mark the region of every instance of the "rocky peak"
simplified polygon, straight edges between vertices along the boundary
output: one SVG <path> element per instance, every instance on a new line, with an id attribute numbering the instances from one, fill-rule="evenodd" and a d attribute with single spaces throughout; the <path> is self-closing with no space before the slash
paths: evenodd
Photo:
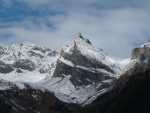
<path id="1" fill-rule="evenodd" d="M 58 85 L 54 86 L 49 86 L 50 90 L 55 88 L 56 87 L 58 91 L 53 91 L 59 94 L 64 95 L 62 99 L 60 97 L 61 100 L 73 103 L 83 103 L 87 98 L 91 96 L 91 94 L 109 87 L 110 86 L 112 81 L 116 79 L 115 77 L 115 73 L 111 66 L 111 64 L 107 59 L 104 53 L 97 50 L 88 39 L 84 38 L 80 33 L 71 44 L 64 49 L 65 48 L 63 48 L 59 58 L 58 58 L 52 79 L 58 78 L 61 80 L 56 84 Z M 64 92 L 64 89 L 68 89 L 67 92 Z M 89 90 L 91 90 L 91 93 L 89 93 Z M 66 95 L 68 97 L 64 97 Z M 84 94 L 84 98 L 82 97 Z"/>
<path id="2" fill-rule="evenodd" d="M 15 44 L 11 46 L 4 50 L 7 54 L 3 54 L 0 58 L 0 78 L 13 83 L 16 85 L 15 89 L 9 89 L 10 91 L 9 93 L 8 91 L 6 96 L 11 98 L 6 98 L 8 102 L 13 99 L 10 103 L 12 107 L 20 105 L 14 113 L 18 113 L 20 108 L 27 111 L 23 112 L 28 113 L 33 104 L 33 108 L 31 113 L 33 113 L 33 111 L 38 112 L 35 106 L 40 109 L 39 112 L 44 113 L 48 113 L 42 110 L 51 109 L 47 112 L 52 112 L 52 107 L 58 109 L 62 108 L 59 113 L 62 113 L 62 109 L 65 110 L 63 105 L 67 106 L 73 103 L 79 106 L 84 106 L 93 102 L 98 97 L 106 93 L 112 88 L 112 84 L 116 81 L 118 77 L 116 71 L 120 67 L 116 64 L 116 60 L 111 59 L 110 57 L 105 54 L 102 50 L 100 51 L 93 46 L 90 40 L 83 37 L 81 33 L 79 33 L 71 44 L 62 49 L 61 53 L 57 56 L 58 53 L 49 49 L 31 44 L 27 44 L 23 43 L 19 44 Z M 14 96 L 16 98 L 13 98 L 11 91 L 18 91 Z M 28 101 L 35 102 L 30 104 L 24 105 L 24 102 Z M 18 96 L 21 88 L 21 91 L 23 91 L 22 96 Z M 47 90 L 48 92 L 45 99 L 44 97 Z M 2 97 L 0 95 L 0 102 L 3 98 L 3 94 Z M 3 85 L 3 81 L 0 85 L 1 86 Z M 5 91 L 5 87 L 1 87 L 4 89 Z M 50 95 L 51 93 L 55 96 Z M 0 51 L 3 51 L 1 48 Z M 63 112 L 67 113 L 66 111 Z M 70 111 L 67 112 L 71 113 Z M 31 94 L 28 93 L 31 92 Z"/>
<path id="3" fill-rule="evenodd" d="M 117 80 L 117 75 L 116 70 L 120 67 L 114 63 L 117 63 L 109 57 L 102 51 L 97 50 L 88 39 L 85 38 L 79 33 L 71 44 L 62 49 L 61 53 L 57 61 L 55 70 L 54 70 L 52 78 L 42 82 L 42 85 L 52 92 L 54 92 L 56 96 L 57 97 L 61 100 L 68 103 L 74 103 L 83 104 L 92 102 L 99 94 L 98 92 L 104 93 L 102 92 L 104 92 L 111 87 L 113 81 Z M 93 95 L 94 93 L 94 97 L 93 99 Z"/>
<path id="4" fill-rule="evenodd" d="M 78 33 L 76 38 L 74 40 L 77 44 L 81 44 L 85 43 L 91 45 L 92 45 L 91 41 L 88 39 L 84 38 L 82 34 L 80 33 Z"/>
<path id="5" fill-rule="evenodd" d="M 75 60 L 77 57 L 79 55 L 85 57 L 87 59 L 94 59 L 96 61 L 100 61 L 104 60 L 106 55 L 105 54 L 104 52 L 99 50 L 93 46 L 90 40 L 83 37 L 81 33 L 80 33 L 73 39 L 75 40 L 64 48 L 62 49 L 61 54 L 62 57 L 69 56 L 71 55 L 74 56 L 72 59 L 72 61 L 74 57 L 76 57 Z"/>
<path id="6" fill-rule="evenodd" d="M 40 46 L 30 43 L 15 43 L 17 44 L 13 44 L 9 46 L 4 47 L 2 46 L 1 45 L 0 50 L 1 56 L 0 54 L 1 60 L 10 61 L 12 61 L 18 59 L 43 59 L 48 56 L 55 56 L 59 53 L 54 50 L 52 50 L 48 48 Z"/>
<path id="7" fill-rule="evenodd" d="M 144 63 L 149 64 L 150 62 L 150 42 L 147 42 L 142 45 L 140 46 L 142 47 L 136 48 L 134 49 L 132 53 L 132 59 L 136 59 L 141 62 Z"/>
<path id="8" fill-rule="evenodd" d="M 43 75 L 44 74 L 48 74 L 51 72 L 51 68 L 54 68 L 53 64 L 56 62 L 57 57 L 58 53 L 57 52 L 45 47 L 41 47 L 41 46 L 30 43 L 17 43 L 7 46 L 0 46 L 0 77 L 3 77 L 3 74 L 7 73 L 8 74 L 12 75 L 12 78 L 18 74 L 19 73 L 23 75 L 30 73 L 30 77 L 31 75 L 35 75 L 31 73 L 35 73 L 36 70 L 37 74 L 39 77 Z M 12 80 L 14 79 L 9 79 Z"/>

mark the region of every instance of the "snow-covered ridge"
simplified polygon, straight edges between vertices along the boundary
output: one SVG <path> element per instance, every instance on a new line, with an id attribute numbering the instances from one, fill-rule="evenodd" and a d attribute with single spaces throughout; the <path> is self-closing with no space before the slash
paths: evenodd
<path id="1" fill-rule="evenodd" d="M 96 49 L 89 40 L 85 38 L 80 34 L 76 37 L 75 37 L 74 41 L 61 50 L 61 52 L 57 61 L 56 68 L 54 72 L 54 76 L 50 79 L 45 79 L 45 81 L 41 81 L 41 86 L 45 87 L 56 95 L 56 97 L 65 102 L 70 103 L 75 103 L 84 105 L 89 99 L 88 103 L 89 103 L 94 100 L 95 96 L 97 96 L 108 90 L 111 85 L 113 81 L 119 77 L 120 73 L 127 64 L 129 63 L 130 59 L 120 60 L 112 58 L 105 54 L 105 52 L 101 50 Z"/>
<path id="2" fill-rule="evenodd" d="M 64 48 L 63 49 L 64 52 L 71 54 L 72 52 L 75 48 L 81 52 L 81 54 L 87 57 L 92 58 L 98 60 L 103 60 L 105 57 L 105 53 L 103 51 L 96 48 L 92 45 L 91 41 L 89 41 L 89 40 L 85 38 L 79 33 L 74 39 L 75 40 Z"/>
<path id="3" fill-rule="evenodd" d="M 15 44 L 8 46 L 10 47 L 6 47 L 0 46 L 0 79 L 15 83 L 19 87 L 23 88 L 24 83 L 28 84 L 35 88 L 41 89 L 45 89 L 49 91 L 54 93 L 57 98 L 65 102 L 70 103 L 84 104 L 85 101 L 86 103 L 88 98 L 89 100 L 93 100 L 95 95 L 97 96 L 103 92 L 107 91 L 111 85 L 113 81 L 119 77 L 121 72 L 130 61 L 130 59 L 121 60 L 115 59 L 109 56 L 102 50 L 100 50 L 93 46 L 91 42 L 80 34 L 75 37 L 74 41 L 64 48 L 63 47 L 60 53 L 59 53 L 48 48 L 38 46 L 34 44 L 27 43 Z"/>
<path id="4" fill-rule="evenodd" d="M 33 82 L 31 83 L 37 82 L 43 79 L 47 76 L 51 76 L 51 70 L 56 66 L 54 66 L 58 56 L 58 52 L 55 51 L 45 47 L 38 46 L 34 44 L 30 43 L 21 43 L 19 44 L 13 44 L 9 46 L 0 46 L 0 78 L 8 81 L 17 82 Z"/>
<path id="5" fill-rule="evenodd" d="M 119 74 L 126 66 L 130 61 L 130 58 L 122 59 L 108 56 L 102 49 L 98 49 L 92 45 L 91 41 L 85 38 L 80 34 L 82 33 L 79 33 L 74 39 L 74 41 L 62 49 L 62 53 L 66 53 L 72 55 L 75 50 L 79 52 L 81 53 L 79 54 L 81 54 L 89 59 L 94 59 L 98 62 L 100 62 L 107 65 L 111 67 L 114 72 Z M 64 61 L 68 61 L 69 64 L 69 61 L 64 58 L 60 58 L 60 60 Z M 72 63 L 71 60 L 70 62 Z M 63 59 L 65 60 L 62 60 Z"/>

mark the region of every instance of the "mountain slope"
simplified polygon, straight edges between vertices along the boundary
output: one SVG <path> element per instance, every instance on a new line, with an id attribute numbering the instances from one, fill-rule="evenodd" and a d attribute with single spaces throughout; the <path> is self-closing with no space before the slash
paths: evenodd
<path id="1" fill-rule="evenodd" d="M 52 68 L 54 68 L 54 64 L 56 61 L 58 52 L 57 54 L 57 52 L 50 49 L 34 45 L 35 44 L 23 43 L 21 44 L 14 44 L 8 47 L 2 47 L 1 45 L 0 54 L 0 78 L 6 80 L 14 82 L 31 82 L 31 83 L 39 81 L 43 79 L 47 76 L 51 76 L 50 75 Z"/>
<path id="2" fill-rule="evenodd" d="M 136 48 L 133 50 L 132 57 L 133 62 L 134 60 L 134 65 L 122 75 L 121 76 L 114 84 L 111 90 L 110 90 L 104 94 L 99 96 L 92 104 L 85 106 L 82 110 L 86 113 L 149 113 L 150 111 L 149 104 L 150 106 L 150 96 L 149 98 L 150 93 L 149 89 L 150 83 L 150 61 L 149 63 L 150 56 L 149 58 L 150 50 L 149 45 L 145 46 L 141 46 L 140 48 Z"/>
<path id="3" fill-rule="evenodd" d="M 9 47 L 1 47 L 0 50 L 0 77 L 1 81 L 0 86 L 0 106 L 5 106 L 9 108 L 11 113 L 46 113 L 50 112 L 57 113 L 90 113 L 85 110 L 86 106 L 91 106 L 98 107 L 94 103 L 96 102 L 101 103 L 102 101 L 99 102 L 98 99 L 102 96 L 112 91 L 114 85 L 120 76 L 121 74 L 125 72 L 134 66 L 132 60 L 128 59 L 122 60 L 117 60 L 113 58 L 108 56 L 103 50 L 99 50 L 94 47 L 90 41 L 79 34 L 74 40 L 73 42 L 68 45 L 59 52 L 53 51 L 49 49 L 37 46 L 33 44 L 25 44 L 27 43 L 19 44 L 15 44 Z M 128 65 L 130 68 L 126 68 Z M 107 100 L 107 97 L 103 98 Z"/>
<path id="4" fill-rule="evenodd" d="M 117 78 L 122 68 L 119 64 L 115 64 L 110 57 L 105 54 L 102 50 L 98 50 L 94 47 L 90 41 L 79 34 L 74 40 L 73 43 L 72 43 L 61 50 L 59 58 L 57 60 L 56 67 L 53 74 L 52 78 L 48 78 L 43 81 L 42 81 L 40 85 L 44 87 L 50 91 L 55 93 L 56 97 L 65 102 L 70 103 L 74 103 L 79 104 L 83 106 L 90 103 L 99 95 L 105 92 L 110 88 L 112 84 Z"/>

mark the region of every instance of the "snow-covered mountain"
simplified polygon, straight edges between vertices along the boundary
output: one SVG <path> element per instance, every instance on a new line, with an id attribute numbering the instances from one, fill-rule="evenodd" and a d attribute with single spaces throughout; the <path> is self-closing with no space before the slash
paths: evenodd
<path id="1" fill-rule="evenodd" d="M 0 52 L 0 79 L 4 80 L 18 84 L 32 84 L 32 86 L 49 90 L 50 92 L 54 92 L 57 97 L 61 100 L 69 103 L 73 103 L 84 104 L 88 99 L 91 100 L 100 94 L 107 91 L 111 86 L 113 81 L 117 79 L 121 71 L 124 67 L 129 61 L 125 60 L 116 61 L 116 60 L 110 57 L 102 50 L 96 49 L 89 40 L 85 38 L 80 34 L 75 37 L 73 42 L 66 46 L 67 47 L 62 48 L 60 52 L 54 51 L 50 49 L 38 46 L 28 43 L 14 44 L 8 47 L 1 47 Z"/>
<path id="2" fill-rule="evenodd" d="M 52 78 L 48 78 L 43 81 L 42 82 L 42 86 L 46 87 L 49 91 L 54 92 L 57 97 L 58 98 L 63 101 L 69 103 L 76 103 L 84 105 L 91 102 L 99 95 L 107 91 L 111 86 L 113 81 L 117 79 L 121 71 L 126 64 L 121 61 L 116 61 L 105 54 L 104 51 L 96 49 L 88 39 L 86 39 L 80 34 L 79 36 L 75 37 L 74 41 L 70 44 L 63 48 L 60 53 L 59 57 L 57 60 L 56 67 L 53 74 Z"/>
<path id="3" fill-rule="evenodd" d="M 113 58 L 106 54 L 103 50 L 95 48 L 90 40 L 86 39 L 80 34 L 75 37 L 73 41 L 59 51 L 55 51 L 48 48 L 38 46 L 34 44 L 26 43 L 18 44 L 14 44 L 8 47 L 1 46 L 0 49 L 0 91 L 13 91 L 11 90 L 27 91 L 24 96 L 28 95 L 29 99 L 28 91 L 32 91 L 31 95 L 36 95 L 36 97 L 31 99 L 33 101 L 39 96 L 45 95 L 45 91 L 51 96 L 52 93 L 53 95 L 51 98 L 60 103 L 64 105 L 69 104 L 75 104 L 83 107 L 90 104 L 97 99 L 100 95 L 103 95 L 111 90 L 114 83 L 119 79 L 121 74 L 122 74 L 134 66 L 135 62 L 134 58 L 130 59 L 122 59 L 124 60 Z M 12 100 L 19 102 L 18 97 L 17 100 Z M 40 100 L 36 100 L 36 101 L 40 103 Z M 23 104 L 22 107 L 26 107 Z M 49 99 L 50 97 L 45 96 Z M 30 112 L 33 113 L 33 111 Z"/>
<path id="4" fill-rule="evenodd" d="M 34 45 L 35 44 L 26 43 L 23 43 L 19 44 L 14 44 L 10 46 L 5 47 L 3 46 L 0 47 L 0 78 L 6 80 L 13 82 L 33 82 L 31 83 L 37 82 L 43 79 L 47 76 L 51 76 L 51 72 L 54 67 L 55 67 L 55 63 L 57 59 L 58 54 L 57 52 L 47 48 Z"/>

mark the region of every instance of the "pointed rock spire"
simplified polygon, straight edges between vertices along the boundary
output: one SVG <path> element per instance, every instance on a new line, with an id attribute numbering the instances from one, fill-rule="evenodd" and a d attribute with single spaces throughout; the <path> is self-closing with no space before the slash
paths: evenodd
<path id="1" fill-rule="evenodd" d="M 84 38 L 84 35 L 83 37 L 82 33 L 79 32 L 77 35 L 76 39 L 75 37 L 75 42 L 82 42 L 92 45 L 91 41 L 88 39 Z"/>
<path id="2" fill-rule="evenodd" d="M 82 35 L 83 34 L 79 32 L 78 35 L 79 38 L 84 39 Z"/>

